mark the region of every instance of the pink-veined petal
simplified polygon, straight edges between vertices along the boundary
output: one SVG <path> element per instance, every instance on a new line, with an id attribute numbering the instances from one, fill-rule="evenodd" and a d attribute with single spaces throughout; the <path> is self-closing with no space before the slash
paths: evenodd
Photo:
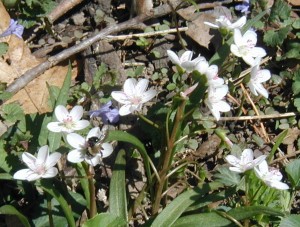
<path id="1" fill-rule="evenodd" d="M 63 129 L 62 125 L 61 127 L 61 122 L 51 122 L 47 124 L 47 127 L 49 131 L 53 132 L 57 132 L 57 133 L 62 131 Z"/>
<path id="2" fill-rule="evenodd" d="M 70 112 L 70 116 L 71 116 L 73 121 L 77 121 L 81 119 L 83 115 L 83 107 L 78 105 L 76 106 L 74 106 L 72 110 Z"/>
<path id="3" fill-rule="evenodd" d="M 56 106 L 55 111 L 55 115 L 57 119 L 59 122 L 63 122 L 63 121 L 69 114 L 68 110 L 66 109 L 67 108 L 61 105 L 57 105 L 59 106 Z"/>
<path id="4" fill-rule="evenodd" d="M 18 171 L 13 175 L 14 180 L 15 179 L 20 180 L 26 180 L 29 175 L 33 173 L 34 172 L 30 169 L 22 169 Z"/>
<path id="5" fill-rule="evenodd" d="M 146 91 L 148 87 L 149 81 L 148 79 L 140 79 L 136 85 L 135 90 L 136 90 L 135 92 L 135 96 L 140 96 Z"/>
<path id="6" fill-rule="evenodd" d="M 35 168 L 36 157 L 31 154 L 27 152 L 25 152 L 22 154 L 22 158 L 23 162 L 25 162 L 26 165 L 32 170 L 36 169 Z"/>
<path id="7" fill-rule="evenodd" d="M 253 84 L 254 87 L 257 92 L 263 96 L 263 97 L 268 98 L 269 93 L 268 92 L 264 87 L 263 85 L 259 83 L 257 83 Z"/>
<path id="8" fill-rule="evenodd" d="M 269 168 L 266 160 L 262 161 L 258 166 L 258 169 L 261 174 L 264 175 L 268 173 L 269 172 Z"/>
<path id="9" fill-rule="evenodd" d="M 181 55 L 180 60 L 181 63 L 188 61 L 190 61 L 192 59 L 193 53 L 194 52 L 187 50 L 189 51 L 186 51 Z"/>
<path id="10" fill-rule="evenodd" d="M 84 151 L 75 149 L 75 150 L 70 151 L 67 156 L 67 160 L 70 162 L 74 163 L 78 163 L 84 161 L 85 157 L 85 153 Z"/>
<path id="11" fill-rule="evenodd" d="M 241 163 L 245 164 L 248 163 L 252 162 L 254 158 L 252 149 L 246 149 L 242 152 L 241 157 Z"/>
<path id="12" fill-rule="evenodd" d="M 45 168 L 48 169 L 54 166 L 58 162 L 61 157 L 61 154 L 59 152 L 55 152 L 51 154 L 50 154 L 45 164 Z"/>
<path id="13" fill-rule="evenodd" d="M 176 53 L 170 50 L 167 50 L 167 54 L 172 63 L 180 66 L 181 64 L 180 60 L 179 59 L 178 55 L 174 54 Z"/>
<path id="14" fill-rule="evenodd" d="M 26 178 L 26 180 L 30 181 L 34 181 L 40 179 L 41 177 L 42 176 L 37 173 L 33 172 L 29 174 Z"/>
<path id="15" fill-rule="evenodd" d="M 128 104 L 129 105 L 124 105 L 121 107 L 120 107 L 119 111 L 119 115 L 122 116 L 124 116 L 132 113 L 133 112 L 132 109 L 132 105 Z"/>
<path id="16" fill-rule="evenodd" d="M 35 164 L 37 165 L 44 164 L 45 164 L 48 158 L 49 154 L 49 150 L 48 145 L 47 145 L 40 147 L 38 151 L 36 162 Z"/>
<path id="17" fill-rule="evenodd" d="M 82 149 L 86 146 L 85 143 L 86 143 L 85 138 L 84 138 L 80 135 L 76 133 L 71 133 L 67 135 L 67 140 L 70 146 L 72 146 L 74 148 L 78 149 Z"/>
<path id="18" fill-rule="evenodd" d="M 46 173 L 42 175 L 42 178 L 50 178 L 55 177 L 58 173 L 58 169 L 54 167 L 50 168 L 46 171 Z"/>
<path id="19" fill-rule="evenodd" d="M 234 166 L 238 166 L 240 162 L 240 158 L 239 160 L 236 156 L 232 155 L 227 155 L 225 158 L 226 161 L 230 164 Z"/>
<path id="20" fill-rule="evenodd" d="M 90 124 L 91 123 L 87 120 L 80 120 L 78 121 L 77 121 L 73 127 L 72 126 L 73 130 L 81 130 L 89 126 Z"/>
<path id="21" fill-rule="evenodd" d="M 133 78 L 127 78 L 125 82 L 123 88 L 124 93 L 128 96 L 131 97 L 136 95 L 136 90 L 137 80 Z"/>
<path id="22" fill-rule="evenodd" d="M 141 100 L 142 98 L 141 103 L 145 103 L 149 101 L 154 98 L 157 94 L 157 91 L 153 89 L 149 89 L 148 91 L 144 92 L 141 98 Z"/>
<path id="23" fill-rule="evenodd" d="M 208 80 L 211 80 L 215 78 L 216 76 L 217 78 L 218 72 L 218 66 L 216 65 L 213 65 L 209 66 L 205 74 L 206 74 Z"/>
<path id="24" fill-rule="evenodd" d="M 257 41 L 257 36 L 256 32 L 252 31 L 253 30 L 248 30 L 248 32 L 247 30 L 243 36 L 243 40 L 244 40 L 246 45 L 252 47 L 254 47 L 256 45 Z"/>
<path id="25" fill-rule="evenodd" d="M 260 83 L 268 81 L 271 77 L 271 74 L 269 70 L 263 69 L 264 70 L 259 70 L 255 76 L 254 77 L 256 81 Z M 252 78 L 252 73 L 251 76 Z"/>
<path id="26" fill-rule="evenodd" d="M 112 98 L 116 100 L 118 102 L 122 104 L 126 104 L 130 103 L 130 101 L 127 95 L 122 91 L 113 91 L 111 94 Z"/>
<path id="27" fill-rule="evenodd" d="M 241 54 L 238 46 L 234 44 L 231 44 L 230 49 L 232 53 L 233 54 L 238 57 L 242 57 L 242 55 Z"/>

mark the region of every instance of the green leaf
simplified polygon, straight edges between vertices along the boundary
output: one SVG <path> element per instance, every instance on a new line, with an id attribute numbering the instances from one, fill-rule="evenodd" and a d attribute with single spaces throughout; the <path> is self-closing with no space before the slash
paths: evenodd
<path id="1" fill-rule="evenodd" d="M 69 63 L 68 71 L 58 97 L 56 102 L 55 106 L 60 105 L 66 105 L 68 98 L 69 90 L 71 83 L 71 77 L 72 73 L 71 70 L 71 66 Z M 48 139 L 49 145 L 49 149 L 50 151 L 54 151 L 58 149 L 60 147 L 61 139 L 61 133 L 59 133 L 49 132 Z M 51 121 L 56 121 L 55 113 L 53 111 L 53 115 Z"/>
<path id="2" fill-rule="evenodd" d="M 1 42 L 0 45 L 0 57 L 5 54 L 8 50 L 8 46 L 9 47 L 7 43 Z"/>
<path id="3" fill-rule="evenodd" d="M 230 168 L 222 166 L 218 168 L 218 173 L 214 175 L 216 177 L 217 181 L 222 183 L 226 185 L 227 186 L 237 185 L 239 184 L 241 179 L 239 174 L 228 169 Z"/>
<path id="4" fill-rule="evenodd" d="M 126 186 L 125 181 L 125 171 L 126 165 L 125 150 L 121 149 L 118 153 L 115 163 L 114 167 L 110 184 L 109 197 L 109 209 L 110 213 L 114 214 L 118 217 L 120 217 L 124 220 L 127 220 L 128 215 L 127 210 Z"/>
<path id="5" fill-rule="evenodd" d="M 0 173 L 0 180 L 13 180 L 13 178 L 10 174 L 6 173 Z"/>
<path id="6" fill-rule="evenodd" d="M 106 140 L 109 141 L 113 141 L 113 140 L 126 142 L 130 143 L 136 147 L 138 149 L 142 156 L 144 161 L 146 172 L 147 177 L 150 185 L 151 183 L 152 176 L 151 178 L 150 163 L 151 159 L 150 158 L 148 155 L 144 145 L 139 139 L 132 135 L 126 132 L 116 130 L 114 131 L 110 131 L 108 135 Z"/>
<path id="7" fill-rule="evenodd" d="M 289 19 L 291 11 L 291 7 L 284 1 L 278 0 L 276 0 L 273 6 L 272 6 L 270 15 L 269 20 L 275 22 L 280 20 L 280 19 L 284 20 Z"/>
<path id="8" fill-rule="evenodd" d="M 298 109 L 296 110 L 300 111 L 300 98 L 295 98 L 294 101 L 294 106 Z"/>
<path id="9" fill-rule="evenodd" d="M 201 188 L 197 188 L 190 190 L 187 191 L 183 193 L 176 198 L 164 209 L 162 211 L 155 219 L 152 223 L 151 226 L 156 227 L 156 226 L 165 227 L 172 226 L 175 222 L 190 205 L 196 202 L 203 197 L 209 192 L 213 190 L 215 190 L 222 186 L 221 184 L 215 183 L 209 183 L 211 184 L 206 184 Z"/>
<path id="10" fill-rule="evenodd" d="M 267 31 L 264 35 L 263 40 L 267 45 L 274 47 L 278 45 L 281 45 L 283 42 L 287 37 L 288 33 L 291 29 L 291 26 L 287 26 L 280 29 L 275 31 L 276 30 L 271 30 Z"/>
<path id="11" fill-rule="evenodd" d="M 267 158 L 270 163 L 273 159 L 275 153 L 278 148 L 288 133 L 288 130 L 283 130 L 285 131 L 281 132 L 277 138 L 275 143 L 274 146 L 273 146 L 271 151 Z"/>
<path id="12" fill-rule="evenodd" d="M 285 168 L 286 171 L 293 186 L 293 187 L 298 188 L 300 187 L 300 160 L 298 159 L 289 162 Z"/>
<path id="13" fill-rule="evenodd" d="M 14 207 L 10 205 L 5 205 L 0 207 L 0 215 L 16 215 L 18 218 L 22 223 L 25 227 L 30 227 L 30 224 L 27 218 Z"/>
<path id="14" fill-rule="evenodd" d="M 8 103 L 10 104 L 5 104 L 2 109 L 2 110 L 4 113 L 3 117 L 8 121 L 12 122 L 13 123 L 19 120 L 23 120 L 21 119 L 24 118 L 24 114 L 23 110 L 20 106 L 19 104 L 15 103 Z"/>
<path id="15" fill-rule="evenodd" d="M 292 25 L 294 27 L 292 28 L 299 29 L 300 29 L 300 18 L 299 18 L 295 20 Z"/>
<path id="16" fill-rule="evenodd" d="M 271 208 L 262 206 L 251 206 L 247 207 L 241 207 L 232 209 L 228 212 L 223 215 L 220 215 L 224 212 L 212 213 L 205 213 L 190 215 L 188 215 L 184 217 L 178 219 L 172 227 L 181 227 L 190 226 L 188 227 L 197 226 L 207 226 L 211 227 L 218 226 L 228 226 L 234 224 L 229 218 L 226 218 L 226 216 L 230 217 L 238 221 L 244 220 L 245 219 L 250 218 L 256 215 L 261 215 L 261 214 L 273 216 L 284 216 L 284 214 L 276 209 Z"/>
<path id="17" fill-rule="evenodd" d="M 123 227 L 127 226 L 127 225 L 126 221 L 114 214 L 110 213 L 101 213 L 99 214 L 98 214 L 91 219 L 90 219 L 83 224 L 83 227 L 93 227 L 97 226 L 112 227 Z"/>
<path id="18" fill-rule="evenodd" d="M 292 215 L 294 214 L 291 215 L 287 217 L 282 219 L 279 225 L 279 227 L 299 227 L 300 225 L 300 215 Z"/>

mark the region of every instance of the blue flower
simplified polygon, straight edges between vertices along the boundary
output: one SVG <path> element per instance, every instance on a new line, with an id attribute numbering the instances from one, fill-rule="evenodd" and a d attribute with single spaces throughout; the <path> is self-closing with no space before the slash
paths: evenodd
<path id="1" fill-rule="evenodd" d="M 119 120 L 119 113 L 118 109 L 112 107 L 112 103 L 110 100 L 109 102 L 102 106 L 99 110 L 89 111 L 90 118 L 91 117 L 98 117 L 100 116 L 104 124 L 112 123 L 113 124 L 118 122 Z"/>
<path id="2" fill-rule="evenodd" d="M 249 5 L 250 0 L 245 0 L 242 2 L 243 3 L 235 6 L 235 10 L 240 11 L 241 11 L 241 13 L 249 14 L 247 13 L 249 13 L 250 3 Z"/>
<path id="3" fill-rule="evenodd" d="M 22 39 L 22 35 L 24 30 L 24 27 L 22 25 L 18 24 L 18 22 L 12 19 L 10 20 L 10 24 L 8 28 L 1 34 L 0 33 L 0 37 L 3 37 L 8 36 L 14 34 L 18 37 Z"/>

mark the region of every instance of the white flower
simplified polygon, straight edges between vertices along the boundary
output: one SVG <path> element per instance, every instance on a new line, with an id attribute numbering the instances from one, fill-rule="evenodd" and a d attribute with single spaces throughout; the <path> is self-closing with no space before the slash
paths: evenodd
<path id="1" fill-rule="evenodd" d="M 33 181 L 42 178 L 51 178 L 57 175 L 58 171 L 57 168 L 54 167 L 60 158 L 61 154 L 57 152 L 55 152 L 49 155 L 49 150 L 47 145 L 45 145 L 40 148 L 36 157 L 31 154 L 25 151 L 22 155 L 22 159 L 29 168 L 20 170 L 15 173 L 13 177 L 14 179 L 23 180 Z"/>
<path id="2" fill-rule="evenodd" d="M 232 165 L 234 167 L 229 167 L 230 170 L 235 172 L 242 173 L 250 169 L 252 169 L 256 166 L 263 161 L 264 161 L 267 156 L 266 155 L 262 155 L 255 159 L 254 158 L 252 149 L 245 149 L 242 153 L 239 159 L 237 157 L 233 155 L 229 155 L 225 157 L 225 159 L 228 163 Z"/>
<path id="3" fill-rule="evenodd" d="M 209 87 L 213 87 L 214 88 L 219 87 L 223 85 L 224 85 L 224 79 L 218 77 L 218 66 L 216 65 L 212 65 L 208 67 L 205 73 Z"/>
<path id="4" fill-rule="evenodd" d="M 172 51 L 171 50 L 167 50 L 168 57 L 169 57 L 173 64 L 175 64 L 186 70 L 188 73 L 192 72 L 195 68 L 199 61 L 201 61 L 205 60 L 205 58 L 199 55 L 198 57 L 193 60 L 192 61 L 193 52 L 191 51 L 186 51 L 182 54 L 180 58 Z"/>
<path id="5" fill-rule="evenodd" d="M 208 92 L 208 96 L 206 100 L 205 101 L 206 104 L 217 121 L 220 119 L 220 112 L 226 112 L 230 111 L 230 107 L 229 104 L 222 100 L 224 98 L 228 91 L 228 87 L 227 85 L 224 85 L 214 88 L 209 87 Z"/>
<path id="6" fill-rule="evenodd" d="M 253 66 L 255 65 L 255 58 L 259 57 L 260 58 L 266 56 L 266 52 L 263 48 L 257 47 L 255 47 L 257 42 L 257 34 L 252 30 L 248 30 L 242 37 L 241 31 L 238 29 L 234 29 L 234 44 L 231 44 L 230 49 L 232 53 L 238 57 L 242 57 L 243 59 L 248 65 Z"/>
<path id="7" fill-rule="evenodd" d="M 281 181 L 283 177 L 279 170 L 274 168 L 270 168 L 270 170 L 267 163 L 264 159 L 264 161 L 260 163 L 257 167 L 254 168 L 256 176 L 259 178 L 266 184 L 270 187 L 275 188 L 280 190 L 284 190 L 289 189 L 289 186 Z"/>
<path id="8" fill-rule="evenodd" d="M 133 78 L 130 78 L 126 80 L 124 84 L 123 91 L 114 91 L 110 94 L 114 99 L 123 105 L 119 110 L 119 115 L 123 116 L 134 112 L 135 111 L 141 111 L 142 107 L 142 105 L 150 100 L 156 96 L 157 94 L 156 90 L 152 89 L 152 88 L 147 91 L 146 90 L 148 86 L 149 82 L 149 80 L 145 79 L 140 79 L 137 83 L 137 80 Z"/>
<path id="9" fill-rule="evenodd" d="M 250 80 L 247 84 L 249 87 L 252 93 L 257 96 L 259 94 L 260 94 L 266 98 L 268 98 L 268 92 L 264 87 L 262 84 L 264 82 L 270 79 L 271 78 L 271 74 L 270 71 L 265 69 L 261 70 L 260 71 L 259 64 L 256 65 L 251 68 L 251 76 Z"/>
<path id="10" fill-rule="evenodd" d="M 83 114 L 83 110 L 82 106 L 75 106 L 69 113 L 67 109 L 63 106 L 62 105 L 58 105 L 55 109 L 55 115 L 58 121 L 59 122 L 52 122 L 48 123 L 47 127 L 50 131 L 55 132 L 63 132 L 70 133 L 74 131 L 83 129 L 89 126 L 89 124 L 90 124 L 88 120 L 79 120 L 82 118 Z"/>
<path id="11" fill-rule="evenodd" d="M 241 28 L 246 24 L 246 16 L 243 16 L 236 21 L 237 22 L 231 23 L 231 22 L 227 17 L 223 15 L 216 19 L 216 24 L 214 24 L 209 22 L 205 22 L 203 23 L 212 27 L 212 28 L 216 28 L 216 29 L 220 28 L 224 28 L 228 30 L 232 30 L 238 28 L 240 29 Z"/>
<path id="12" fill-rule="evenodd" d="M 90 153 L 88 149 L 91 149 L 89 142 L 90 139 L 102 140 L 105 137 L 102 131 L 97 127 L 91 129 L 88 134 L 85 138 L 80 135 L 76 133 L 71 133 L 67 135 L 67 140 L 70 146 L 71 146 L 76 149 L 70 151 L 67 156 L 67 160 L 73 163 L 77 163 L 81 162 L 85 160 L 88 163 L 93 166 L 95 166 L 100 163 L 101 163 L 102 159 L 107 157 L 113 152 L 113 148 L 111 144 L 109 143 L 100 143 L 96 148 L 96 153 Z"/>

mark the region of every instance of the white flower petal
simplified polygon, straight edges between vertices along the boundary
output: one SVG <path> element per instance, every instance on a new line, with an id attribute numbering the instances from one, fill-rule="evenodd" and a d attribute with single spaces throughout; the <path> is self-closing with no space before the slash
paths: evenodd
<path id="1" fill-rule="evenodd" d="M 205 59 L 200 61 L 199 61 L 195 67 L 195 71 L 196 70 L 201 74 L 205 74 L 209 66 L 209 64 Z"/>
<path id="2" fill-rule="evenodd" d="M 78 121 L 77 121 L 73 127 L 72 126 L 73 130 L 81 130 L 89 126 L 90 124 L 91 123 L 87 120 L 80 120 Z"/>
<path id="3" fill-rule="evenodd" d="M 101 163 L 101 157 L 97 155 L 93 157 L 87 157 L 86 155 L 85 161 L 90 165 L 95 166 Z"/>
<path id="4" fill-rule="evenodd" d="M 226 161 L 230 164 L 234 166 L 238 166 L 240 162 L 240 158 L 239 160 L 236 156 L 232 155 L 227 155 L 225 158 Z"/>
<path id="5" fill-rule="evenodd" d="M 204 21 L 206 22 L 203 23 L 213 28 L 219 28 L 219 26 L 209 22 Z"/>
<path id="6" fill-rule="evenodd" d="M 50 154 L 46 162 L 45 161 L 45 165 L 46 169 L 48 169 L 54 166 L 55 164 L 56 166 L 56 164 L 61 157 L 61 154 L 57 152 L 53 152 L 55 153 Z"/>
<path id="7" fill-rule="evenodd" d="M 252 57 L 257 58 L 257 57 L 259 58 L 263 57 L 267 55 L 266 51 L 262 48 L 260 47 L 254 47 L 250 49 L 249 52 L 249 53 Z M 254 60 L 253 66 L 256 62 Z"/>
<path id="8" fill-rule="evenodd" d="M 252 162 L 254 158 L 252 149 L 246 149 L 242 152 L 241 157 L 241 163 L 245 163 L 243 164 L 247 163 Z"/>
<path id="9" fill-rule="evenodd" d="M 63 121 L 69 114 L 68 110 L 63 106 L 62 105 L 58 105 L 57 107 L 56 105 L 55 111 L 55 115 L 57 119 L 59 122 L 63 122 Z"/>
<path id="10" fill-rule="evenodd" d="M 247 16 L 243 16 L 240 18 L 234 23 L 229 27 L 230 29 L 241 28 L 245 25 L 247 20 L 246 17 Z"/>
<path id="11" fill-rule="evenodd" d="M 253 84 L 254 87 L 257 92 L 263 96 L 263 97 L 268 98 L 269 93 L 268 92 L 263 86 L 263 85 L 259 83 L 257 83 Z"/>
<path id="12" fill-rule="evenodd" d="M 278 181 L 269 181 L 265 183 L 267 184 L 271 187 L 281 190 L 285 190 L 289 189 L 289 186 L 286 184 L 282 182 Z"/>
<path id="13" fill-rule="evenodd" d="M 241 169 L 242 168 L 236 167 L 229 167 L 230 170 L 234 172 L 242 173 L 245 171 Z"/>
<path id="14" fill-rule="evenodd" d="M 242 55 L 241 54 L 238 46 L 234 44 L 231 44 L 230 49 L 232 53 L 233 54 L 238 57 L 242 57 Z"/>
<path id="15" fill-rule="evenodd" d="M 35 172 L 33 172 L 29 174 L 26 178 L 26 180 L 30 181 L 34 181 L 40 179 L 42 176 L 39 174 Z"/>
<path id="16" fill-rule="evenodd" d="M 102 146 L 101 154 L 102 158 L 105 158 L 111 155 L 113 151 L 113 146 L 109 143 L 103 143 Z"/>
<path id="17" fill-rule="evenodd" d="M 120 116 L 124 116 L 132 113 L 133 112 L 132 109 L 132 105 L 123 105 L 119 110 L 119 114 Z"/>
<path id="18" fill-rule="evenodd" d="M 140 102 L 145 103 L 149 101 L 154 98 L 157 94 L 156 90 L 152 89 L 149 89 L 149 90 L 143 93 L 141 97 L 142 101 Z"/>
<path id="19" fill-rule="evenodd" d="M 61 126 L 61 122 L 51 122 L 47 124 L 47 127 L 49 131 L 53 132 L 57 132 L 57 133 L 62 131 L 63 127 Z"/>
<path id="20" fill-rule="evenodd" d="M 127 96 L 131 97 L 135 95 L 136 95 L 136 90 L 137 80 L 133 78 L 130 78 L 126 79 L 126 80 L 123 87 L 124 92 Z"/>
<path id="21" fill-rule="evenodd" d="M 32 174 L 34 172 L 30 169 L 22 169 L 18 171 L 13 175 L 14 180 L 15 179 L 20 180 L 26 180 L 28 175 Z"/>
<path id="22" fill-rule="evenodd" d="M 27 152 L 24 152 L 22 155 L 22 159 L 25 164 L 32 170 L 36 169 L 35 168 L 36 157 L 31 154 Z"/>
<path id="23" fill-rule="evenodd" d="M 171 50 L 167 50 L 167 54 L 172 63 L 180 66 L 181 63 L 178 56 L 172 51 Z"/>
<path id="24" fill-rule="evenodd" d="M 85 138 L 84 138 L 78 134 L 76 133 L 71 133 L 67 135 L 67 140 L 70 146 L 72 146 L 74 148 L 78 149 L 82 149 L 86 146 L 85 143 L 86 143 Z"/>
<path id="25" fill-rule="evenodd" d="M 113 91 L 111 94 L 112 98 L 116 100 L 118 102 L 122 104 L 128 104 L 130 102 L 127 95 L 122 91 Z"/>
<path id="26" fill-rule="evenodd" d="M 222 101 L 220 101 L 216 104 L 217 108 L 220 112 L 226 112 L 230 111 L 230 105 L 224 101 L 220 100 Z"/>
<path id="27" fill-rule="evenodd" d="M 260 70 L 256 73 L 255 77 L 254 75 L 253 77 L 251 72 L 251 76 L 253 79 L 254 77 L 256 81 L 260 83 L 265 82 L 271 78 L 271 74 L 269 70 L 263 69 L 265 70 Z"/>
<path id="28" fill-rule="evenodd" d="M 135 95 L 137 96 L 141 96 L 146 90 L 148 86 L 149 82 L 149 80 L 147 79 L 140 79 L 136 85 L 135 90 Z"/>
<path id="29" fill-rule="evenodd" d="M 39 164 L 45 163 L 47 161 L 49 154 L 49 150 L 48 145 L 47 145 L 40 147 L 40 148 L 38 152 L 36 161 L 36 165 Z"/>
<path id="30" fill-rule="evenodd" d="M 255 32 L 252 30 L 247 30 L 243 36 L 243 39 L 248 46 L 253 47 L 256 45 L 257 41 L 257 36 L 256 32 Z"/>
<path id="31" fill-rule="evenodd" d="M 100 138 L 102 135 L 102 133 L 99 127 L 95 127 L 93 128 L 89 131 L 87 136 L 85 137 L 88 139 L 92 137 L 95 137 Z"/>
<path id="32" fill-rule="evenodd" d="M 254 66 L 255 65 L 255 61 L 254 57 L 249 54 L 248 54 L 241 56 L 245 62 L 246 63 L 251 66 Z"/>
<path id="33" fill-rule="evenodd" d="M 76 149 L 71 151 L 70 151 L 67 156 L 67 160 L 70 162 L 74 163 L 78 163 L 81 162 L 85 160 L 85 152 L 81 151 L 83 150 L 78 150 Z"/>
<path id="34" fill-rule="evenodd" d="M 71 116 L 73 121 L 78 121 L 82 118 L 83 114 L 83 107 L 78 105 L 76 106 L 74 106 L 69 115 Z"/>
<path id="35" fill-rule="evenodd" d="M 240 30 L 238 29 L 234 29 L 234 43 L 238 46 L 244 45 L 244 41 Z M 232 43 L 231 47 L 233 45 Z"/>
<path id="36" fill-rule="evenodd" d="M 256 96 L 258 96 L 258 94 L 254 85 L 251 81 L 248 83 L 247 84 L 249 88 L 253 95 L 254 94 Z"/>
<path id="37" fill-rule="evenodd" d="M 209 66 L 205 74 L 206 74 L 208 80 L 211 80 L 215 78 L 216 76 L 217 78 L 218 72 L 218 66 L 216 65 L 213 65 Z"/>
<path id="38" fill-rule="evenodd" d="M 58 173 L 58 169 L 54 167 L 50 168 L 46 171 L 46 173 L 42 175 L 42 178 L 50 178 L 55 177 Z"/>
<path id="39" fill-rule="evenodd" d="M 188 61 L 190 61 L 192 59 L 193 53 L 193 52 L 188 50 L 186 51 L 181 55 L 180 60 L 181 63 Z"/>

